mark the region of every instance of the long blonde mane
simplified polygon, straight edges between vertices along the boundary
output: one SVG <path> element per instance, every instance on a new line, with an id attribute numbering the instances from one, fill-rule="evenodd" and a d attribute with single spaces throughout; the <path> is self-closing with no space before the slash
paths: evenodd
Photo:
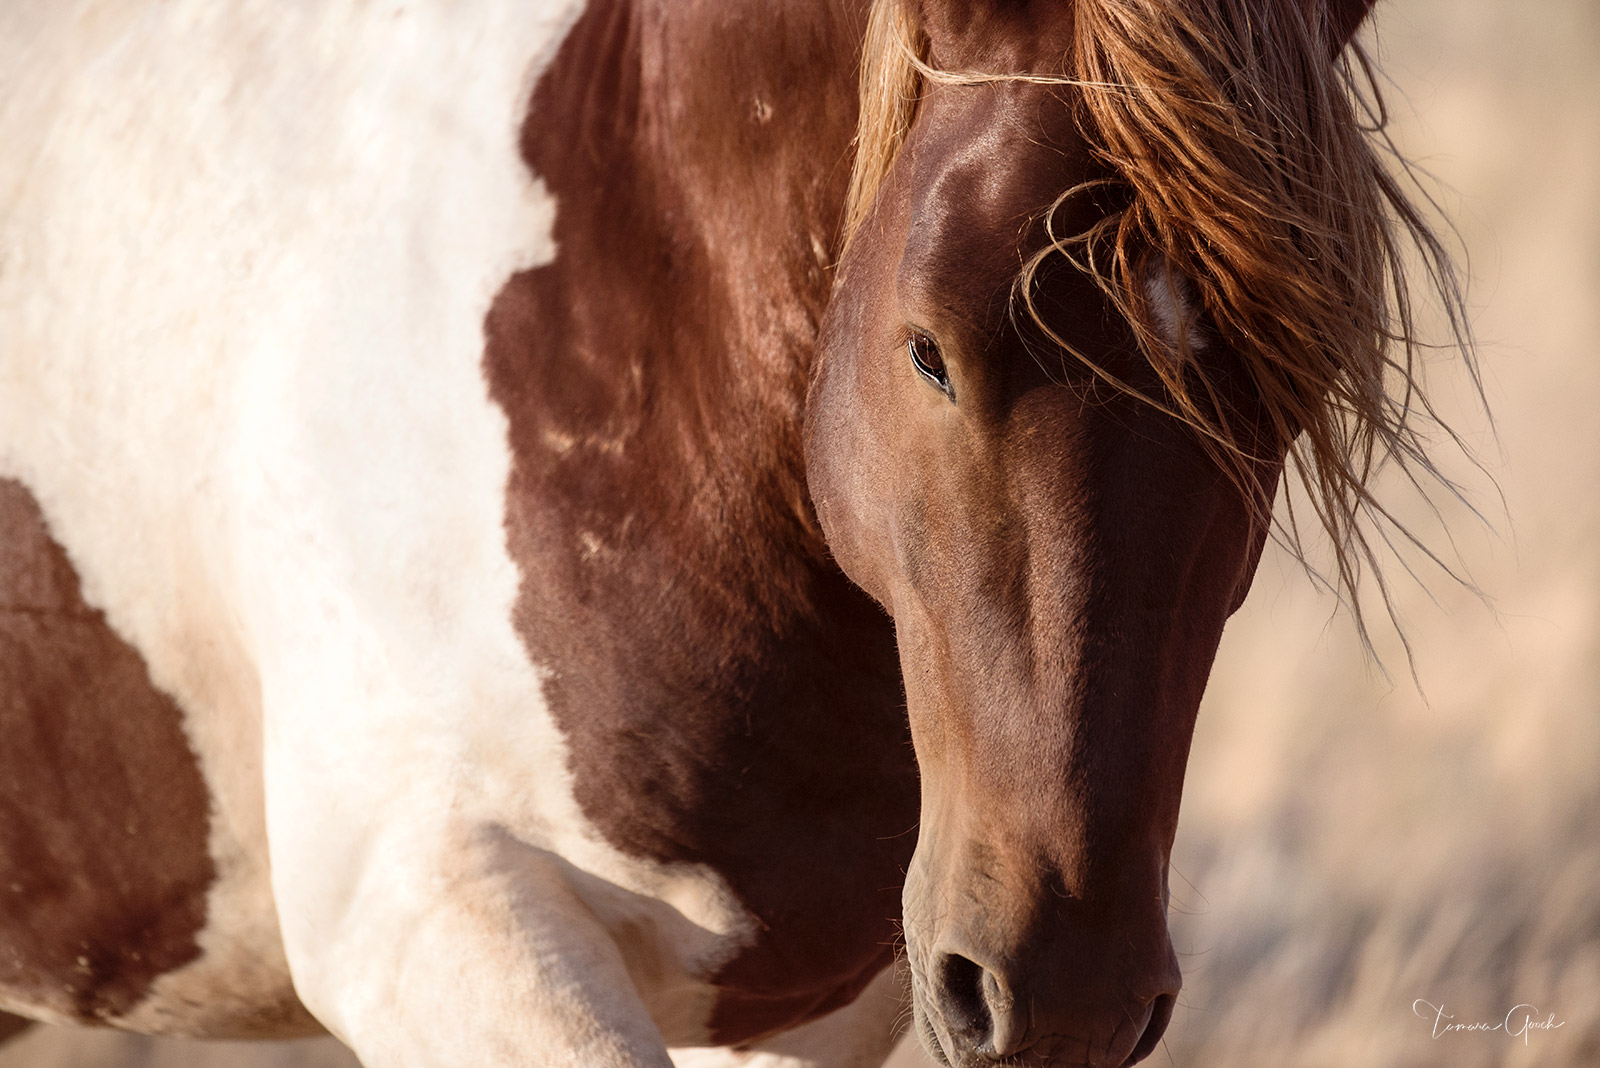
<path id="1" fill-rule="evenodd" d="M 1366 631 L 1357 590 L 1362 573 L 1373 574 L 1385 605 L 1393 609 L 1375 548 L 1408 541 L 1453 575 L 1371 492 L 1372 477 L 1385 464 L 1397 465 L 1416 486 L 1426 481 L 1459 493 L 1428 455 L 1428 436 L 1438 434 L 1467 450 L 1438 417 L 1422 388 L 1417 302 L 1406 264 L 1415 264 L 1476 384 L 1477 370 L 1460 286 L 1448 253 L 1402 185 L 1413 176 L 1384 131 L 1386 117 L 1371 67 L 1357 44 L 1341 49 L 1322 5 L 1285 0 L 1075 0 L 1075 46 L 1060 75 L 937 70 L 928 63 L 928 42 L 910 6 L 900 0 L 875 0 L 864 45 L 857 152 L 843 223 L 846 245 L 859 232 L 910 128 L 926 85 L 1021 80 L 1062 84 L 1090 146 L 1114 173 L 1125 205 L 1083 233 L 1057 233 L 1057 209 L 1090 187 L 1067 189 L 1042 213 L 1049 244 L 1020 267 L 1012 311 L 1117 388 L 1137 393 L 1050 328 L 1034 301 L 1037 271 L 1053 256 L 1063 256 L 1090 275 L 1132 326 L 1141 351 L 1164 385 L 1162 395 L 1137 395 L 1192 426 L 1257 510 L 1267 512 L 1271 500 L 1251 473 L 1266 448 L 1244 439 L 1190 352 L 1190 324 L 1162 323 L 1148 291 L 1154 281 L 1192 298 L 1197 317 L 1239 356 L 1282 448 L 1332 546 L 1334 562 L 1328 585 L 1346 597 L 1364 639 Z M 1304 562 L 1302 531 L 1291 504 L 1277 534 Z"/>

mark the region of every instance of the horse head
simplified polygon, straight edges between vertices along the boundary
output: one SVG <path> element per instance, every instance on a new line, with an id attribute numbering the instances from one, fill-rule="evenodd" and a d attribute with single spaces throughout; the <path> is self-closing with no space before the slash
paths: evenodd
<path id="1" fill-rule="evenodd" d="M 1374 341 L 1347 344 L 1351 319 L 1375 314 L 1362 260 L 1345 283 L 1304 264 L 1322 232 L 1309 222 L 1281 241 L 1271 206 L 1278 201 L 1362 243 L 1361 227 L 1318 201 L 1332 187 L 1324 174 L 1273 189 L 1271 151 L 1316 172 L 1320 147 L 1294 148 L 1307 124 L 1346 125 L 1330 137 L 1357 137 L 1350 115 L 1326 113 L 1328 91 L 1306 80 L 1324 76 L 1365 7 L 1259 2 L 1195 5 L 1145 0 L 1080 0 L 1076 4 L 930 0 L 877 3 L 868 36 L 850 232 L 822 331 L 806 426 L 808 484 L 836 561 L 893 616 L 922 787 L 921 833 L 904 891 L 904 930 L 920 1036 L 946 1062 L 1121 1066 L 1151 1052 L 1172 1013 L 1181 977 L 1166 925 L 1168 865 L 1195 716 L 1225 621 L 1244 599 L 1268 533 L 1273 494 L 1295 437 L 1325 432 L 1327 396 L 1370 371 Z M 1227 104 L 1228 66 L 1250 60 L 1278 80 L 1255 119 L 1287 128 L 1233 130 L 1191 110 Z M 1342 301 L 1347 319 L 1327 343 L 1296 339 L 1330 329 Z"/>

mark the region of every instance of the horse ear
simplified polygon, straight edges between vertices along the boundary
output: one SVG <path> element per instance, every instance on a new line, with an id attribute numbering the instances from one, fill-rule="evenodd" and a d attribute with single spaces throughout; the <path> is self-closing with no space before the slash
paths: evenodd
<path id="1" fill-rule="evenodd" d="M 1343 49 L 1354 35 L 1374 4 L 1375 0 L 1315 0 L 1328 5 L 1329 24 L 1336 52 Z"/>

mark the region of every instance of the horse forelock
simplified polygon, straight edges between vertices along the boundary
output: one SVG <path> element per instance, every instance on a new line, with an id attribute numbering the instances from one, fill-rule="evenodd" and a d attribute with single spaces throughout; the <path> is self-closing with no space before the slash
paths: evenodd
<path id="1" fill-rule="evenodd" d="M 1327 533 L 1334 558 L 1327 584 L 1348 601 L 1363 639 L 1367 633 L 1356 588 L 1369 569 L 1387 606 L 1379 549 L 1408 541 L 1441 564 L 1372 492 L 1372 476 L 1387 463 L 1402 469 L 1413 484 L 1460 491 L 1437 467 L 1428 445 L 1436 435 L 1467 452 L 1460 438 L 1440 419 L 1423 387 L 1418 305 L 1438 304 L 1451 342 L 1478 380 L 1463 294 L 1446 247 L 1413 197 L 1413 172 L 1384 131 L 1388 115 L 1367 57 L 1348 37 L 1359 18 L 1349 3 L 1231 0 L 1075 0 L 1072 51 L 1062 57 L 1061 73 L 942 70 L 930 63 L 930 40 L 913 3 L 875 0 L 862 53 L 860 122 L 843 231 L 847 248 L 867 219 L 929 86 L 1021 81 L 1059 84 L 1085 138 L 1114 178 L 1065 190 L 1041 212 L 1048 243 L 1023 264 L 1013 289 L 1013 315 L 1108 381 L 1190 425 L 1263 520 L 1272 508 L 1271 486 L 1259 482 L 1260 460 L 1287 452 L 1319 528 Z M 1059 255 L 1092 277 L 1127 322 L 1163 388 L 1159 395 L 1138 392 L 1052 330 L 1034 300 L 1039 269 Z M 1267 440 L 1235 419 L 1195 351 L 1196 330 L 1174 329 L 1164 291 L 1191 298 L 1198 317 L 1235 354 L 1259 401 Z M 1060 233 L 1054 224 L 1063 205 L 1109 192 L 1120 206 L 1083 233 Z M 1276 537 L 1304 563 L 1303 532 L 1290 503 Z"/>

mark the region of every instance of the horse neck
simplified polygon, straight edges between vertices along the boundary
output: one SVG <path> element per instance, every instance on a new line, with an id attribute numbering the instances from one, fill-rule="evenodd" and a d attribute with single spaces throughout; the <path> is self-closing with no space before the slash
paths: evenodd
<path id="1" fill-rule="evenodd" d="M 822 544 L 806 499 L 799 427 L 818 323 L 827 299 L 854 122 L 859 3 L 806 3 L 777 8 L 767 0 L 714 0 L 666 5 L 639 0 L 593 0 L 536 90 L 522 141 L 523 158 L 556 197 L 557 289 L 540 317 L 559 324 L 557 343 L 518 362 L 561 362 L 538 376 L 539 389 L 553 391 L 544 422 L 582 421 L 573 437 L 613 454 L 644 448 L 681 497 L 667 510 L 715 529 L 743 517 L 742 543 L 767 530 L 820 555 Z"/>
<path id="2" fill-rule="evenodd" d="M 825 555 L 803 480 L 801 425 L 818 327 L 828 298 L 854 128 L 859 21 L 836 0 L 776 5 L 769 0 L 701 0 L 697 3 L 650 6 L 640 20 L 638 123 L 633 142 L 640 170 L 630 198 L 656 225 L 639 281 L 660 314 L 652 323 L 648 358 L 657 361 L 656 393 L 664 420 L 673 423 L 687 468 L 703 476 L 695 495 L 725 520 L 743 515 L 742 550 L 758 548 L 763 533 L 781 535 L 783 554 Z"/>
<path id="3" fill-rule="evenodd" d="M 667 5 L 641 0 L 592 0 L 535 88 L 521 140 L 522 158 L 555 199 L 555 262 L 512 277 L 489 312 L 484 366 L 493 394 L 509 416 L 514 462 L 507 516 L 513 554 L 525 568 L 536 564 L 573 597 L 569 613 L 545 598 L 545 624 L 558 625 L 603 594 L 640 598 L 683 621 L 719 621 L 706 638 L 782 630 L 790 616 L 828 611 L 815 588 L 834 576 L 805 488 L 801 425 L 817 326 L 827 299 L 855 117 L 856 62 L 865 4 L 848 0 L 773 5 L 769 0 L 701 0 Z M 640 568 L 671 589 L 643 591 Z"/>

